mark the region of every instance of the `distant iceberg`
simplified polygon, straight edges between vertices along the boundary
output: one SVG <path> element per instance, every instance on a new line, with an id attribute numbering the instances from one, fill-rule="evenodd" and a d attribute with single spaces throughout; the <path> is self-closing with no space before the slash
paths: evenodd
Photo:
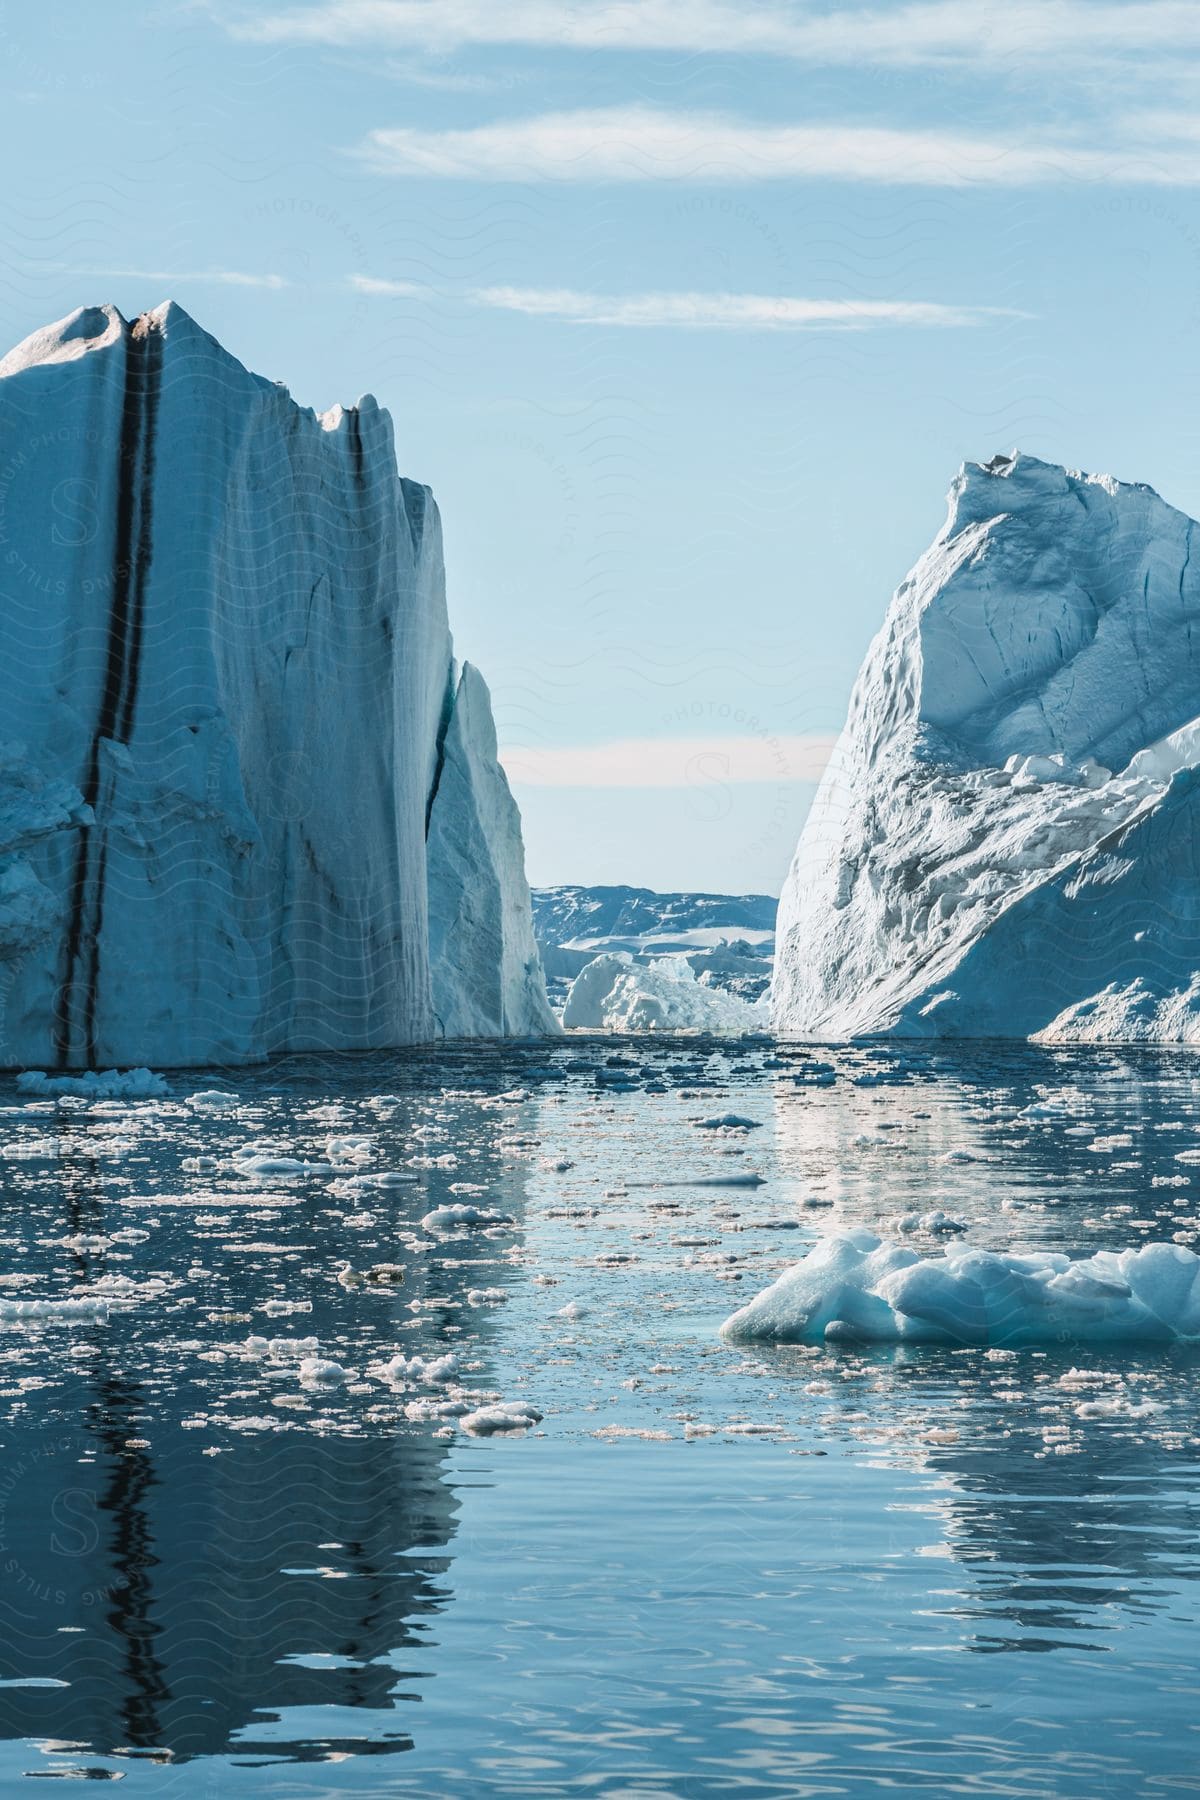
<path id="1" fill-rule="evenodd" d="M 84 308 L 29 338 L 0 362 L 0 677 L 4 716 L 0 773 L 0 1057 L 5 1066 L 84 1068 L 245 1063 L 277 1051 L 382 1048 L 450 1035 L 491 1036 L 553 1032 L 532 929 L 518 814 L 498 766 L 487 689 L 473 669 L 455 667 L 446 613 L 440 523 L 430 491 L 397 475 L 390 418 L 371 398 L 318 415 L 297 405 L 284 387 L 250 373 L 173 302 L 127 322 L 113 306 Z"/>
<path id="2" fill-rule="evenodd" d="M 563 1012 L 563 1026 L 621 1034 L 685 1033 L 741 1036 L 768 1031 L 769 1019 L 766 1002 L 751 1003 L 721 988 L 700 982 L 686 955 L 662 956 L 645 965 L 626 952 L 607 952 L 586 963 L 568 990 Z"/>
<path id="3" fill-rule="evenodd" d="M 865 1035 L 1200 1041 L 1200 557 L 1193 555 L 1195 523 L 1143 486 L 1082 474 L 1017 454 L 965 466 L 951 489 L 948 522 L 896 594 L 857 681 L 845 729 L 802 835 L 780 904 L 772 1000 L 773 1022 L 781 1036 L 834 1040 Z"/>

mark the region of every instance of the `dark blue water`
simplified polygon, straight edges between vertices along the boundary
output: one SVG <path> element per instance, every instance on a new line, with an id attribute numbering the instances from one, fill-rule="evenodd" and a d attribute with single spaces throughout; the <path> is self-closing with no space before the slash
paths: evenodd
<path id="1" fill-rule="evenodd" d="M 108 1294 L 107 1318 L 18 1318 L 0 1326 L 0 1790 L 38 1779 L 115 1779 L 154 1794 L 757 1796 L 904 1794 L 1119 1796 L 1197 1792 L 1198 1357 L 1191 1350 L 737 1350 L 716 1338 L 719 1322 L 823 1230 L 942 1205 L 967 1219 L 969 1242 L 1093 1249 L 1198 1233 L 1189 1151 L 1200 1144 L 1200 1065 L 1185 1053 L 833 1052 L 834 1084 L 816 1086 L 809 1059 L 758 1047 L 572 1045 L 560 1049 L 289 1064 L 237 1078 L 172 1079 L 168 1099 L 104 1106 L 0 1099 L 0 1176 L 5 1184 L 0 1299 Z M 532 1402 L 542 1423 L 517 1436 L 471 1437 L 463 1414 L 492 1400 Z M 456 1357 L 452 1379 L 403 1383 L 381 1372 L 393 1354 Z M 247 1179 L 234 1155 L 252 1141 L 317 1166 Z M 504 1221 L 439 1234 L 419 1221 L 448 1202 L 493 1209 Z M 292 1344 L 308 1337 L 346 1373 L 336 1386 L 305 1385 Z M 761 1122 L 751 1133 L 701 1132 L 696 1119 L 731 1109 Z M 217 1085 L 236 1101 L 220 1111 L 187 1098 Z M 1066 1108 L 1041 1119 L 1023 1109 L 1049 1095 Z M 694 1185 L 756 1172 L 762 1187 Z M 411 1179 L 375 1187 L 360 1180 L 386 1170 Z"/>

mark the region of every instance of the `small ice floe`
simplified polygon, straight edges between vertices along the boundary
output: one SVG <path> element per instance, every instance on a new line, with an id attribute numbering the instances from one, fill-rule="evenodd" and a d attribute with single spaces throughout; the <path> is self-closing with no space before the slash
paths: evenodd
<path id="1" fill-rule="evenodd" d="M 82 1320 L 93 1321 L 106 1318 L 109 1310 L 109 1301 L 106 1295 L 89 1295 L 60 1299 L 40 1298 L 20 1299 L 0 1298 L 0 1323 L 7 1324 L 35 1321 L 42 1324 L 69 1323 Z"/>
<path id="2" fill-rule="evenodd" d="M 578 1320 L 588 1316 L 589 1310 L 585 1305 L 577 1300 L 572 1300 L 562 1307 L 558 1309 L 555 1316 L 570 1321 Z"/>
<path id="3" fill-rule="evenodd" d="M 212 1114 L 228 1112 L 236 1109 L 240 1103 L 240 1098 L 237 1094 L 222 1090 L 214 1089 L 198 1091 L 187 1097 L 185 1104 L 194 1111 Z"/>
<path id="4" fill-rule="evenodd" d="M 383 1288 L 402 1285 L 407 1277 L 403 1265 L 388 1263 L 373 1264 L 361 1270 L 354 1270 L 349 1261 L 343 1260 L 337 1270 L 335 1279 L 344 1290 L 353 1291 L 369 1287 Z"/>
<path id="5" fill-rule="evenodd" d="M 340 1164 L 346 1163 L 359 1164 L 369 1161 L 374 1153 L 374 1141 L 368 1136 L 332 1136 L 326 1139 L 325 1150 L 326 1156 L 331 1163 Z"/>
<path id="6" fill-rule="evenodd" d="M 978 1153 L 962 1148 L 956 1148 L 943 1153 L 936 1159 L 939 1163 L 951 1165 L 967 1164 L 982 1160 Z"/>
<path id="7" fill-rule="evenodd" d="M 352 1372 L 340 1363 L 317 1356 L 309 1356 L 301 1360 L 298 1370 L 301 1385 L 307 1387 L 330 1388 L 343 1386 L 353 1378 Z"/>
<path id="8" fill-rule="evenodd" d="M 761 1128 L 761 1122 L 732 1112 L 729 1112 L 694 1121 L 696 1129 L 718 1131 L 726 1130 L 747 1131 Z"/>
<path id="9" fill-rule="evenodd" d="M 421 1224 L 423 1229 L 432 1233 L 446 1233 L 465 1228 L 485 1228 L 514 1224 L 512 1216 L 494 1209 L 477 1207 L 468 1203 L 454 1203 L 437 1207 L 422 1217 Z"/>
<path id="10" fill-rule="evenodd" d="M 544 1414 L 527 1402 L 499 1402 L 479 1408 L 462 1416 L 460 1420 L 461 1428 L 472 1435 L 483 1436 L 527 1430 L 541 1421 Z"/>
<path id="11" fill-rule="evenodd" d="M 17 1075 L 18 1091 L 39 1096 L 67 1096 L 95 1101 L 112 1099 L 125 1100 L 161 1097 L 168 1093 L 167 1084 L 163 1077 L 143 1067 L 122 1071 L 113 1070 L 51 1075 L 40 1071 L 25 1071 Z"/>
<path id="12" fill-rule="evenodd" d="M 885 1242 L 868 1230 L 858 1230 L 821 1239 L 806 1256 L 724 1322 L 720 1334 L 732 1342 L 926 1343 L 948 1345 L 1038 1346 L 1070 1343 L 1159 1343 L 1200 1339 L 1200 1257 L 1179 1244 L 1159 1242 L 1119 1252 L 1101 1251 L 1081 1259 L 1043 1249 L 1004 1254 L 961 1246 L 924 1259 L 909 1247 Z"/>
<path id="13" fill-rule="evenodd" d="M 281 1153 L 269 1146 L 251 1143 L 235 1151 L 231 1167 L 234 1173 L 255 1181 L 283 1180 L 308 1175 L 329 1174 L 333 1172 L 330 1164 L 310 1162 Z"/>
<path id="14" fill-rule="evenodd" d="M 704 1176 L 681 1180 L 675 1179 L 659 1181 L 630 1181 L 626 1184 L 630 1189 L 667 1188 L 756 1188 L 766 1184 L 766 1178 L 757 1173 L 747 1173 L 715 1176 Z"/>
<path id="15" fill-rule="evenodd" d="M 398 1352 L 386 1363 L 371 1365 L 367 1372 L 392 1385 L 401 1388 L 420 1385 L 444 1386 L 453 1383 L 457 1379 L 461 1366 L 459 1357 L 451 1351 L 435 1357 L 428 1357 L 418 1354 L 407 1356 Z"/>
<path id="16" fill-rule="evenodd" d="M 478 1308 L 503 1304 L 509 1299 L 508 1293 L 504 1288 L 492 1287 L 488 1288 L 471 1288 L 467 1294 L 467 1303 L 472 1307 Z"/>
<path id="17" fill-rule="evenodd" d="M 1052 1097 L 1046 1097 L 1031 1103 L 1019 1112 L 1017 1117 L 1034 1120 L 1056 1121 L 1071 1116 L 1074 1109 L 1067 1101 Z"/>
<path id="18" fill-rule="evenodd" d="M 420 1181 L 420 1176 L 414 1173 L 398 1170 L 383 1170 L 371 1172 L 363 1172 L 338 1178 L 331 1185 L 335 1192 L 346 1194 L 369 1190 L 380 1190 L 416 1184 Z"/>
<path id="19" fill-rule="evenodd" d="M 1161 1404 L 1148 1399 L 1135 1401 L 1125 1394 L 1121 1393 L 1084 1401 L 1075 1406 L 1074 1415 L 1081 1419 L 1108 1419 L 1123 1418 L 1136 1419 L 1154 1416 L 1163 1410 Z"/>
<path id="20" fill-rule="evenodd" d="M 896 1221 L 896 1229 L 906 1234 L 923 1232 L 938 1235 L 946 1235 L 964 1232 L 969 1228 L 969 1222 L 961 1217 L 947 1213 L 939 1208 L 926 1213 L 912 1211 L 900 1216 Z"/>

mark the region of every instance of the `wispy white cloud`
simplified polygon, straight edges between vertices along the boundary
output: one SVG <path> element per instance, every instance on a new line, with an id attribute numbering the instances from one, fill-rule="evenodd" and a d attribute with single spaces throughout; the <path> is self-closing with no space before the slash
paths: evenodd
<path id="1" fill-rule="evenodd" d="M 288 279 L 276 273 L 258 273 L 224 269 L 201 271 L 153 270 L 110 267 L 62 268 L 63 273 L 98 279 L 126 279 L 173 285 L 203 284 L 278 290 L 290 286 Z"/>
<path id="2" fill-rule="evenodd" d="M 671 182 L 742 183 L 784 178 L 814 178 L 929 187 L 1028 186 L 1063 181 L 1192 185 L 1200 181 L 1200 147 L 1173 133 L 1132 126 L 1126 142 L 1111 125 L 1101 146 L 1067 136 L 1022 134 L 1010 138 L 978 136 L 962 132 L 829 124 L 769 125 L 724 114 L 664 110 L 640 106 L 553 112 L 459 129 L 385 128 L 371 131 L 356 152 L 366 165 L 383 174 L 494 181 Z"/>
<path id="3" fill-rule="evenodd" d="M 472 298 L 479 304 L 534 316 L 583 323 L 629 327 L 681 326 L 686 328 L 748 330 L 863 329 L 879 326 L 970 326 L 998 316 L 1027 316 L 1005 309 L 915 301 L 824 299 L 730 293 L 654 292 L 624 296 L 605 296 L 577 291 L 497 286 L 473 291 Z"/>
<path id="4" fill-rule="evenodd" d="M 261 42 L 352 46 L 373 45 L 442 53 L 475 46 L 767 54 L 829 65 L 905 66 L 1009 63 L 1024 66 L 1135 58 L 1173 59 L 1200 51 L 1200 11 L 1191 0 L 1098 0 L 918 0 L 892 7 L 866 4 L 816 6 L 789 0 L 573 0 L 326 0 L 322 3 L 227 14 L 229 28 L 238 36 Z"/>
<path id="5" fill-rule="evenodd" d="M 634 739 L 579 747 L 502 749 L 499 757 L 512 783 L 532 786 L 570 788 L 686 788 L 717 780 L 730 784 L 818 782 L 837 740 L 833 735 L 804 734 Z"/>
<path id="6" fill-rule="evenodd" d="M 351 274 L 347 279 L 350 286 L 365 295 L 391 297 L 429 297 L 434 291 L 426 284 L 402 280 L 383 279 L 360 274 Z"/>
<path id="7" fill-rule="evenodd" d="M 354 290 L 375 297 L 434 300 L 452 298 L 463 303 L 569 323 L 638 328 L 667 327 L 734 330 L 863 330 L 878 327 L 957 327 L 978 325 L 996 317 L 1019 318 L 1030 316 L 1015 309 L 922 301 L 803 298 L 795 296 L 663 291 L 626 295 L 603 295 L 571 289 L 500 286 L 465 289 L 451 295 L 426 284 L 353 274 L 346 279 Z"/>

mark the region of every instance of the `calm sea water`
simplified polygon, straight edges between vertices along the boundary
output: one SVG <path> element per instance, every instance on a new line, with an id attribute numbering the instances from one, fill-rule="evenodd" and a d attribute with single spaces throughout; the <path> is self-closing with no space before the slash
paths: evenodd
<path id="1" fill-rule="evenodd" d="M 730 1348 L 716 1337 L 721 1320 L 823 1231 L 943 1207 L 968 1221 L 967 1242 L 1090 1250 L 1162 1238 L 1200 1242 L 1200 1062 L 1186 1053 L 975 1048 L 798 1052 L 769 1045 L 584 1043 L 278 1065 L 246 1075 L 172 1078 L 170 1098 L 138 1103 L 24 1102 L 11 1085 L 0 1092 L 1 1300 L 105 1293 L 107 1317 L 0 1319 L 0 1792 L 48 1779 L 118 1779 L 146 1794 L 684 1797 L 925 1794 L 1102 1797 L 1200 1793 L 1197 1650 L 1200 1358 L 1185 1349 L 976 1351 Z M 542 1422 L 517 1436 L 471 1437 L 460 1416 L 492 1400 L 531 1403 Z M 445 1204 L 502 1214 L 451 1230 L 420 1221 Z M 396 1355 L 456 1359 L 429 1379 L 384 1368 Z M 313 1354 L 342 1368 L 337 1386 L 306 1383 L 298 1365 Z M 753 1131 L 704 1130 L 698 1121 L 730 1111 L 757 1122 Z M 246 1165 L 246 1146 L 308 1167 Z"/>

